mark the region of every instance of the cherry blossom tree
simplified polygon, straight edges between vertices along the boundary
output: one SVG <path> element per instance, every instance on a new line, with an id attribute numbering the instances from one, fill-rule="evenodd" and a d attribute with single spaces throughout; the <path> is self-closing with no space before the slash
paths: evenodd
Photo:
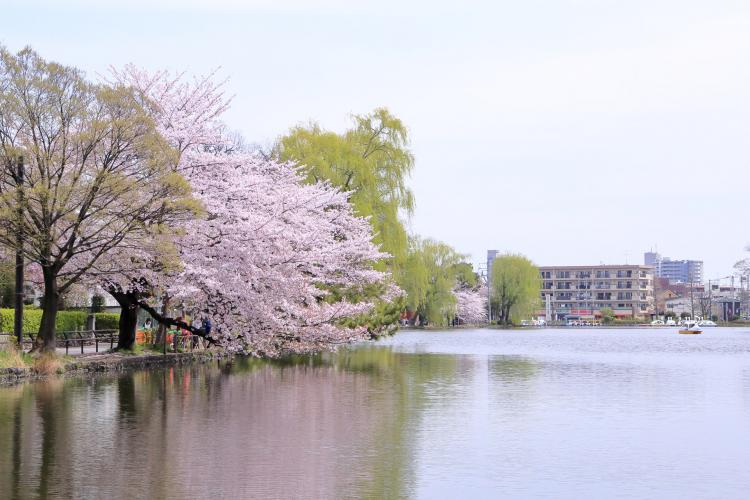
<path id="1" fill-rule="evenodd" d="M 487 322 L 487 290 L 483 287 L 476 289 L 458 289 L 453 292 L 456 298 L 456 318 L 460 323 L 467 324 L 482 324 Z"/>
<path id="2" fill-rule="evenodd" d="M 116 81 L 137 89 L 151 109 L 160 133 L 180 153 L 177 170 L 193 185 L 193 196 L 201 202 L 206 216 L 187 222 L 173 242 L 178 250 L 181 270 L 175 274 L 154 272 L 156 259 L 141 258 L 143 274 L 133 274 L 132 258 L 125 266 L 131 272 L 110 274 L 108 280 L 163 324 L 178 324 L 164 309 L 160 312 L 146 296 L 132 293 L 150 287 L 214 319 L 216 326 L 209 339 L 229 349 L 273 356 L 285 352 L 306 352 L 367 337 L 367 329 L 348 320 L 372 309 L 371 302 L 347 300 L 341 291 L 382 285 L 385 298 L 395 297 L 401 291 L 386 284 L 386 274 L 373 269 L 372 263 L 387 256 L 375 247 L 368 219 L 355 216 L 346 194 L 325 183 L 306 185 L 298 167 L 232 149 L 219 120 L 228 103 L 212 76 L 187 83 L 180 75 L 173 77 L 163 73 L 149 75 L 130 66 L 114 73 Z"/>

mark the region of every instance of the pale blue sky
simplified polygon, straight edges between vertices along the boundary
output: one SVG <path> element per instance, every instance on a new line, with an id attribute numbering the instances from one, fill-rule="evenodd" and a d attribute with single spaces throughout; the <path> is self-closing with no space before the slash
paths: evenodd
<path id="1" fill-rule="evenodd" d="M 671 257 L 705 259 L 708 277 L 727 275 L 749 241 L 748 217 L 750 122 L 750 6 L 746 0 L 579 0 L 364 2 L 337 0 L 199 1 L 10 1 L 3 3 L 0 41 L 13 51 L 29 43 L 45 57 L 83 68 L 92 78 L 124 63 L 203 74 L 219 66 L 235 102 L 225 121 L 251 141 L 266 144 L 295 124 L 313 119 L 330 129 L 343 130 L 350 115 L 386 105 L 409 126 L 417 162 L 412 182 L 418 209 L 411 223 L 412 231 L 447 242 L 481 263 L 488 247 L 524 253 L 539 265 L 642 262 L 642 252 L 657 244 L 660 252 Z"/>

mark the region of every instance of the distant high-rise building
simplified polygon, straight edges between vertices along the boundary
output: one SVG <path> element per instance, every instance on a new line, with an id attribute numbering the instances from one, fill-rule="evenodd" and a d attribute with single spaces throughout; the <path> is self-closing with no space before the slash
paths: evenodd
<path id="1" fill-rule="evenodd" d="M 653 266 L 656 277 L 669 279 L 670 282 L 693 283 L 702 283 L 703 279 L 703 261 L 695 260 L 673 260 L 667 257 L 663 257 L 658 253 L 650 251 L 644 253 L 644 261 L 645 265 Z"/>
<path id="2" fill-rule="evenodd" d="M 492 268 L 492 264 L 494 260 L 497 256 L 499 252 L 498 250 L 488 250 L 487 253 L 487 274 L 488 278 L 487 280 L 488 284 L 490 281 L 491 272 Z"/>
<path id="3" fill-rule="evenodd" d="M 661 255 L 656 252 L 650 251 L 644 253 L 644 264 L 647 265 L 657 267 L 658 261 L 659 263 L 661 259 Z"/>

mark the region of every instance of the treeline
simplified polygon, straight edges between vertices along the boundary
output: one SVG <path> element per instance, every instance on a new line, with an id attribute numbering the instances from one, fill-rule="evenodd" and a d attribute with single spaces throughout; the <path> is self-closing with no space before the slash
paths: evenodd
<path id="1" fill-rule="evenodd" d="M 63 299 L 78 287 L 106 290 L 121 306 L 119 347 L 133 347 L 138 310 L 146 310 L 160 327 L 157 342 L 168 326 L 179 326 L 227 349 L 270 356 L 288 352 L 305 352 L 390 332 L 402 317 L 433 325 L 485 321 L 480 283 L 463 256 L 444 244 L 407 234 L 404 221 L 414 209 L 414 197 L 406 182 L 414 164 L 405 125 L 383 108 L 353 118 L 353 127 L 339 135 L 315 125 L 294 127 L 265 153 L 247 149 L 220 121 L 230 103 L 214 76 L 189 80 L 166 72 L 147 73 L 131 66 L 114 71 L 105 79 L 93 83 L 78 69 L 49 62 L 28 48 L 14 54 L 0 47 L 0 243 L 7 262 L 20 251 L 27 265 L 27 277 L 44 292 L 34 351 L 52 351 Z M 186 321 L 174 311 L 187 311 L 216 325 L 212 330 Z"/>

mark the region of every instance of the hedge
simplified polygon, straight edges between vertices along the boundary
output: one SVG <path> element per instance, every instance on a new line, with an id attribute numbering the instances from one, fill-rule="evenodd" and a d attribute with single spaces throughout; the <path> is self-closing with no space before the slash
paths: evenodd
<path id="1" fill-rule="evenodd" d="M 119 327 L 119 323 L 120 313 L 95 313 L 96 321 L 96 330 L 117 330 Z"/>
<path id="2" fill-rule="evenodd" d="M 56 320 L 56 328 L 57 332 L 80 330 L 85 329 L 86 325 L 86 320 L 89 313 L 82 311 L 59 311 Z M 37 334 L 41 321 L 42 309 L 28 308 L 24 310 L 23 321 L 23 332 Z M 119 314 L 115 313 L 96 313 L 96 330 L 117 329 L 119 321 Z M 13 331 L 14 317 L 14 310 L 9 308 L 2 308 L 0 311 L 0 331 L 8 333 Z"/>

